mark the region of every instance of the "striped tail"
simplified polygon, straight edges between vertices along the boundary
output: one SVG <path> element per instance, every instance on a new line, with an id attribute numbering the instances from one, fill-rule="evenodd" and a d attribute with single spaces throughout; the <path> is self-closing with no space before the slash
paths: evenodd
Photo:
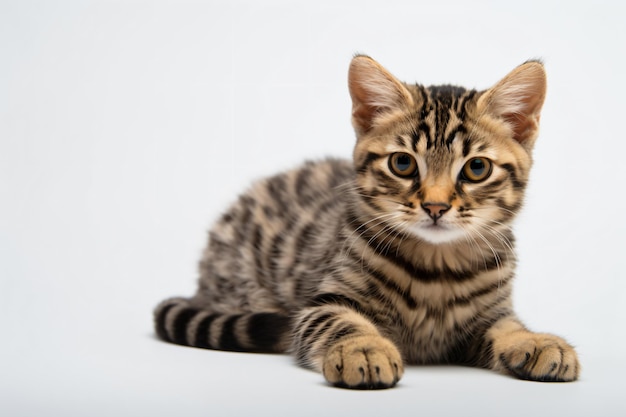
<path id="1" fill-rule="evenodd" d="M 261 312 L 237 314 L 226 314 L 216 313 L 191 306 L 188 299 L 182 298 L 172 298 L 164 301 L 158 305 L 154 312 L 155 328 L 157 335 L 163 340 L 178 344 L 202 348 L 232 351 L 241 351 L 275 353 L 285 352 L 290 347 L 290 320 L 288 316 L 282 313 L 274 312 Z"/>

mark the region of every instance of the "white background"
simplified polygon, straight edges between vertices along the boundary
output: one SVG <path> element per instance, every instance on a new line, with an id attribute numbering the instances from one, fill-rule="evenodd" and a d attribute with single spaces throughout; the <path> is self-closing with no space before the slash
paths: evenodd
<path id="1" fill-rule="evenodd" d="M 624 142 L 626 51 L 625 9 L 616 2 L 538 1 L 310 1 L 100 2 L 4 0 L 0 1 L 0 414 L 4 416 L 251 415 L 327 416 L 342 415 L 508 415 L 625 416 L 626 410 L 620 385 L 626 368 L 624 356 L 626 307 L 624 271 Z M 162 343 L 153 337 L 151 311 L 160 300 L 171 295 L 191 295 L 195 287 L 196 265 L 212 220 L 255 178 L 325 155 L 350 157 L 353 142 L 346 78 L 348 63 L 355 51 L 370 54 L 401 79 L 425 84 L 452 83 L 483 89 L 489 87 L 527 58 L 544 58 L 550 84 L 527 202 L 517 225 L 520 264 L 515 296 L 516 309 L 531 328 L 561 334 L 577 346 L 583 366 L 581 381 L 570 384 L 542 384 L 519 381 L 487 371 L 455 367 L 410 367 L 398 388 L 382 392 L 351 392 L 327 387 L 318 374 L 298 368 L 288 356 L 237 354 L 193 349 Z"/>

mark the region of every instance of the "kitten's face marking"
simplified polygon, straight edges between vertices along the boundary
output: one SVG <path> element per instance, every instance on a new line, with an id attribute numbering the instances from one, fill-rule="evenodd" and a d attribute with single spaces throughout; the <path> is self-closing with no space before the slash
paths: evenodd
<path id="1" fill-rule="evenodd" d="M 521 197 L 504 201 L 500 197 L 505 196 L 507 187 L 513 186 L 507 179 L 509 173 L 498 165 L 503 160 L 515 160 L 512 155 L 496 151 L 484 140 L 469 140 L 467 135 L 458 134 L 448 147 L 428 146 L 425 140 L 413 150 L 410 146 L 399 146 L 407 140 L 396 140 L 385 148 L 378 163 L 374 162 L 370 180 L 362 178 L 361 188 L 373 197 L 370 208 L 380 205 L 379 216 L 389 213 L 390 223 L 431 243 L 442 244 L 462 239 L 480 239 L 480 233 L 488 233 L 489 224 L 507 221 L 510 216 L 509 210 L 513 210 Z M 403 162 L 412 175 L 398 175 L 398 161 Z M 469 147 L 470 151 L 464 155 L 464 147 Z"/>
<path id="2" fill-rule="evenodd" d="M 447 244 L 463 239 L 474 242 L 503 239 L 503 230 L 510 228 L 510 223 L 521 206 L 531 163 L 530 152 L 536 136 L 540 109 L 545 92 L 545 77 L 540 65 L 532 62 L 519 67 L 492 89 L 482 92 L 447 86 L 429 87 L 403 84 L 374 62 L 363 56 L 362 62 L 356 58 L 350 73 L 351 94 L 353 99 L 353 121 L 358 138 L 354 153 L 358 188 L 364 207 L 380 224 L 401 232 L 407 232 L 433 244 Z"/>
<path id="3" fill-rule="evenodd" d="M 371 166 L 358 177 L 359 187 L 373 216 L 384 218 L 398 229 L 409 232 L 430 243 L 443 244 L 462 239 L 481 239 L 481 234 L 491 234 L 493 226 L 508 222 L 521 203 L 522 194 L 514 189 L 515 185 L 511 180 L 509 171 L 501 166 L 516 166 L 520 163 L 519 156 L 484 139 L 468 139 L 467 135 L 458 134 L 452 141 L 449 147 L 428 146 L 426 141 L 420 141 L 414 150 L 404 134 L 382 146 Z M 526 162 L 530 165 L 530 158 L 526 156 Z M 375 144 L 366 147 L 371 151 Z"/>

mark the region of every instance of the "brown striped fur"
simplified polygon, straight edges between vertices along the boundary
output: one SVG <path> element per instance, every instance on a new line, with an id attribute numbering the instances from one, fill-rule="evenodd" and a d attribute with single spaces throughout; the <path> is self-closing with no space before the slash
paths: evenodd
<path id="1" fill-rule="evenodd" d="M 237 200 L 214 226 L 200 264 L 199 289 L 193 297 L 167 299 L 155 309 L 155 327 L 160 338 L 180 344 L 215 349 L 264 352 L 292 351 L 301 365 L 318 370 L 334 385 L 355 388 L 390 388 L 401 378 L 404 364 L 461 363 L 490 368 L 526 379 L 545 381 L 569 381 L 577 379 L 580 367 L 574 349 L 559 337 L 529 332 L 517 319 L 512 309 L 511 294 L 516 261 L 511 225 L 522 204 L 531 163 L 531 151 L 538 132 L 539 117 L 545 94 L 545 76 L 542 64 L 533 60 L 519 66 L 492 88 L 482 92 L 449 86 L 426 87 L 401 83 L 368 56 L 355 56 L 349 71 L 349 85 L 353 103 L 353 123 L 357 137 L 352 161 L 330 159 L 312 163 L 258 182 Z M 392 155 L 403 155 L 397 166 L 392 166 Z M 474 174 L 487 175 L 480 180 L 471 179 Z"/>

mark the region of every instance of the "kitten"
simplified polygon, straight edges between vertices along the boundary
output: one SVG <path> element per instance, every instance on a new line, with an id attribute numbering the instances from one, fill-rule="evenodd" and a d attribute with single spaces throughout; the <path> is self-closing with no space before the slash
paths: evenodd
<path id="1" fill-rule="evenodd" d="M 578 378 L 579 366 L 575 350 L 560 337 L 528 331 L 512 310 L 511 295 L 515 266 L 514 241 L 511 226 L 523 200 L 547 84 L 542 63 L 531 60 L 515 69 L 491 89 L 482 92 L 451 86 L 405 85 L 368 56 L 355 56 L 349 68 L 349 87 L 353 104 L 352 119 L 357 139 L 352 161 L 332 159 L 306 163 L 300 168 L 260 181 L 239 199 L 214 226 L 200 264 L 199 291 L 191 298 L 174 298 L 163 301 L 155 310 L 155 329 L 162 339 L 184 345 L 223 350 L 262 352 L 292 352 L 300 365 L 320 371 L 331 385 L 352 388 L 385 388 L 394 386 L 403 375 L 403 364 L 458 363 L 494 369 L 524 379 L 543 381 L 572 381 Z"/>

